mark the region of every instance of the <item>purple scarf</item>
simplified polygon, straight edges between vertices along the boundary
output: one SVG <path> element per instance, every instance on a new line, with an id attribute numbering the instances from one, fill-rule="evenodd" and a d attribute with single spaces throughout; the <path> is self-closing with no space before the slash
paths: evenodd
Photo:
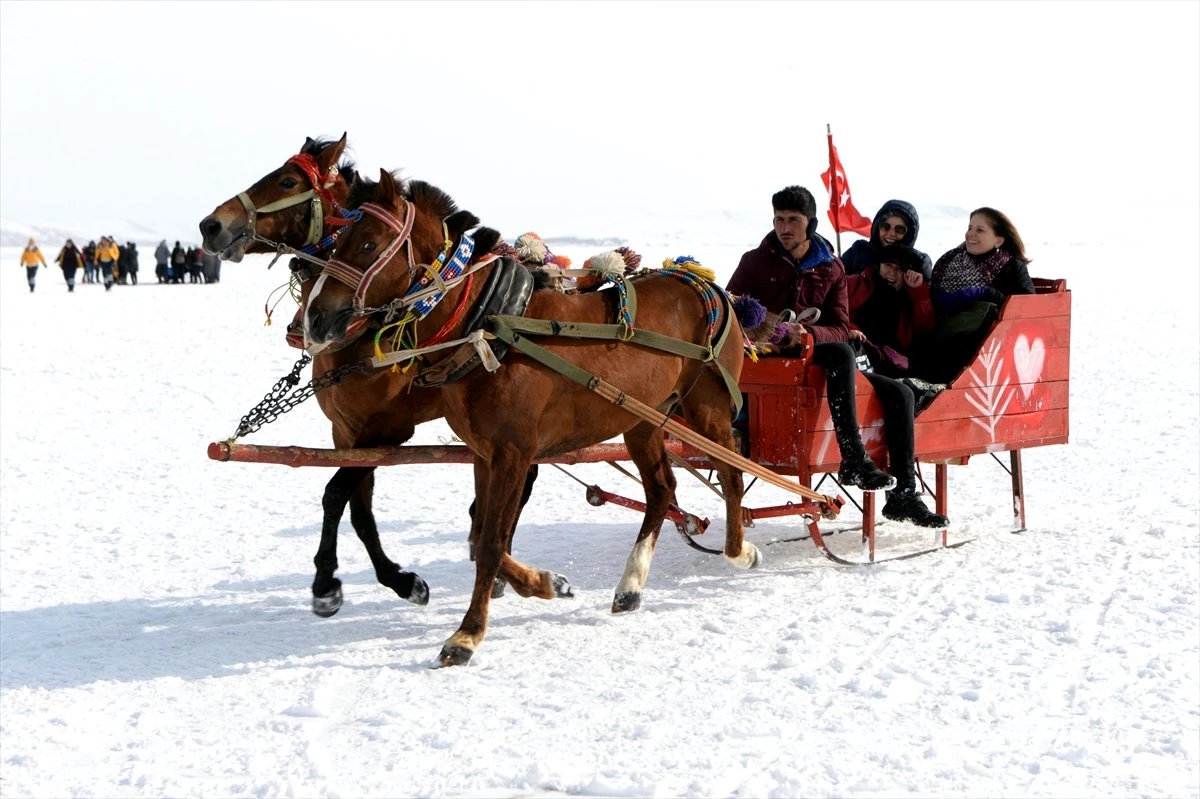
<path id="1" fill-rule="evenodd" d="M 934 267 L 931 280 L 931 292 L 943 294 L 953 294 L 965 289 L 990 287 L 1003 268 L 1013 256 L 1005 250 L 996 249 L 981 257 L 973 256 L 966 251 L 965 243 L 941 256 Z"/>

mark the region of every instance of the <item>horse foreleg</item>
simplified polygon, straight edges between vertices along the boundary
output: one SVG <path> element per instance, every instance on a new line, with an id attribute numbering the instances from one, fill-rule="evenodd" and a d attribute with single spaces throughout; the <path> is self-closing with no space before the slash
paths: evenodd
<path id="1" fill-rule="evenodd" d="M 499 445 L 490 462 L 476 455 L 475 466 L 477 495 L 476 514 L 472 524 L 471 539 L 475 544 L 476 577 L 469 608 L 457 631 L 446 641 L 439 656 L 440 666 L 461 665 L 468 662 L 486 635 L 489 604 L 496 579 L 502 575 L 520 595 L 550 599 L 559 596 L 571 596 L 570 587 L 565 578 L 547 571 L 539 571 L 515 561 L 506 551 L 519 510 L 521 492 L 509 476 L 515 474 L 528 474 L 531 458 L 513 445 Z"/>
<path id="2" fill-rule="evenodd" d="M 522 510 L 530 498 L 533 486 L 538 474 L 538 464 L 533 464 L 527 472 L 525 482 L 520 501 L 520 506 Z M 504 594 L 506 583 L 502 573 L 495 581 L 492 591 L 492 598 L 499 598 Z M 516 526 L 519 521 L 519 516 L 514 520 L 512 528 L 507 535 L 506 552 L 511 556 L 512 550 L 512 542 Z M 469 508 L 469 516 L 474 522 L 477 500 L 473 500 Z M 473 562 L 475 558 L 475 544 L 473 540 L 469 540 L 470 557 Z"/>
<path id="3" fill-rule="evenodd" d="M 344 467 L 338 469 L 327 484 L 322 498 L 323 518 L 320 542 L 314 561 L 316 572 L 312 586 L 313 600 L 312 609 L 315 614 L 322 617 L 330 617 L 339 611 L 343 603 L 341 580 L 333 576 L 338 567 L 337 552 L 337 541 L 338 529 L 342 515 L 351 496 L 372 469 L 361 467 Z"/>
<path id="4" fill-rule="evenodd" d="M 612 613 L 621 613 L 636 610 L 640 605 L 662 524 L 674 499 L 676 482 L 665 452 L 662 430 L 644 423 L 627 432 L 624 437 L 627 449 L 640 474 L 645 492 L 646 510 L 636 542 L 627 560 L 624 572 L 614 594 Z"/>
<path id="5" fill-rule="evenodd" d="M 379 583 L 393 590 L 401 598 L 419 605 L 428 604 L 429 592 L 427 583 L 414 572 L 403 571 L 400 566 L 389 558 L 382 547 L 372 505 L 375 467 L 370 467 L 358 487 L 350 496 L 349 503 L 352 524 L 369 555 Z"/>

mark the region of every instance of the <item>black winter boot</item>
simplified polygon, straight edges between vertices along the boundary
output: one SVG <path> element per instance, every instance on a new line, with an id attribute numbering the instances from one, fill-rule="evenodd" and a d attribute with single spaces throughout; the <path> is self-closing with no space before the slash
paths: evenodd
<path id="1" fill-rule="evenodd" d="M 857 487 L 865 491 L 889 490 L 896 485 L 896 479 L 880 469 L 868 458 L 866 461 L 852 462 L 843 461 L 838 473 L 838 482 L 844 486 L 850 486 Z"/>
<path id="2" fill-rule="evenodd" d="M 929 509 L 917 493 L 911 489 L 891 491 L 881 513 L 885 519 L 898 522 L 910 522 L 920 527 L 933 528 L 945 528 L 950 524 L 947 517 L 936 513 Z"/>

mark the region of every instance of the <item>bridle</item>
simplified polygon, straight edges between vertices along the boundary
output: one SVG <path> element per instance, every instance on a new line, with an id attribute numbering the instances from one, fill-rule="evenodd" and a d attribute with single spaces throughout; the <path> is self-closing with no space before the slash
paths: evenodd
<path id="1" fill-rule="evenodd" d="M 361 269 L 334 257 L 324 263 L 323 274 L 354 290 L 352 306 L 354 314 L 361 316 L 384 311 L 390 316 L 401 309 L 409 309 L 416 319 L 422 319 L 430 313 L 447 292 L 476 270 L 490 263 L 495 256 L 488 257 L 467 268 L 474 253 L 475 241 L 470 235 L 462 233 L 457 249 L 450 240 L 443 221 L 444 247 L 432 264 L 418 264 L 413 254 L 411 236 L 416 214 L 415 206 L 407 198 L 401 198 L 404 215 L 403 221 L 387 209 L 375 203 L 365 203 L 356 210 L 376 218 L 394 232 L 393 238 L 377 255 L 367 269 Z M 407 251 L 410 285 L 404 296 L 380 308 L 366 308 L 365 297 L 372 283 L 403 247 Z"/>
<path id="2" fill-rule="evenodd" d="M 342 178 L 336 165 L 332 165 L 323 179 L 312 154 L 300 153 L 289 158 L 285 163 L 295 165 L 308 179 L 312 188 L 297 195 L 283 198 L 256 208 L 246 191 L 240 192 L 237 196 L 248 214 L 248 227 L 254 240 L 276 248 L 277 244 L 256 234 L 256 219 L 258 214 L 272 213 L 307 202 L 311 202 L 309 230 L 304 247 L 314 247 L 321 241 L 326 220 L 323 211 L 323 203 L 327 203 L 332 211 L 341 210 L 330 190 Z"/>

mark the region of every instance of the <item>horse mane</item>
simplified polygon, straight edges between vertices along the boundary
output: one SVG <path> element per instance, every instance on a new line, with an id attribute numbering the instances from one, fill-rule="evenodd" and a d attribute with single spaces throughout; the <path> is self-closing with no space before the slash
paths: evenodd
<path id="1" fill-rule="evenodd" d="M 496 250 L 502 239 L 500 232 L 492 228 L 484 226 L 477 229 L 473 236 L 475 243 L 475 252 L 483 254 L 490 253 Z"/>
<path id="2" fill-rule="evenodd" d="M 456 202 L 443 190 L 425 181 L 416 179 L 408 180 L 401 177 L 400 170 L 394 170 L 390 173 L 396 182 L 402 196 L 411 201 L 425 212 L 434 215 L 440 219 L 445 219 L 461 212 Z M 356 208 L 366 202 L 375 201 L 379 182 L 360 175 L 351 186 L 347 202 L 349 208 Z M 477 219 L 467 228 L 479 223 Z"/>
<path id="3" fill-rule="evenodd" d="M 421 180 L 410 180 L 407 184 L 405 193 L 409 200 L 422 209 L 443 219 L 453 216 L 460 210 L 454 200 L 445 192 L 439 188 Z M 476 217 L 474 224 L 466 226 L 471 227 L 480 222 Z"/>
<path id="4" fill-rule="evenodd" d="M 397 182 L 402 195 L 426 212 L 444 221 L 451 236 L 456 237 L 480 224 L 480 219 L 468 210 L 458 208 L 457 204 L 445 191 L 423 180 L 403 180 L 399 175 L 399 169 L 390 173 Z M 347 209 L 355 209 L 365 203 L 375 201 L 379 182 L 359 175 L 351 185 L 346 204 Z M 491 227 L 480 227 L 474 234 L 476 253 L 481 254 L 492 252 L 501 242 L 501 234 Z"/>

